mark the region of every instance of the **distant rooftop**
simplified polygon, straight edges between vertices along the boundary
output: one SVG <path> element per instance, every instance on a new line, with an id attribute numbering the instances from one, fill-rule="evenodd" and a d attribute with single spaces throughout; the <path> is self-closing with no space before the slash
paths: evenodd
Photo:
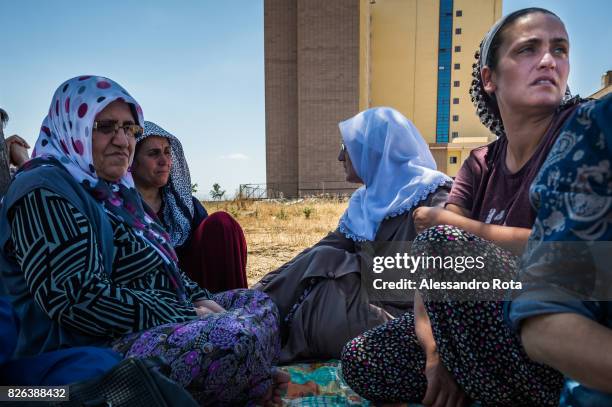
<path id="1" fill-rule="evenodd" d="M 602 88 L 593 94 L 588 97 L 599 99 L 607 94 L 612 93 L 612 70 L 608 70 L 604 75 L 603 73 L 601 83 Z"/>

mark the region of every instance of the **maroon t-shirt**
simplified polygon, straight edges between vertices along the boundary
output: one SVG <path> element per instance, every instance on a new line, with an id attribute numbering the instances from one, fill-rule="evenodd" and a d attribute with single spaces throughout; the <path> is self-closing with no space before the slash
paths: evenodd
<path id="1" fill-rule="evenodd" d="M 533 155 L 521 169 L 514 174 L 509 171 L 506 165 L 506 155 L 507 139 L 503 137 L 485 146 L 474 149 L 466 160 L 455 178 L 447 203 L 457 205 L 470 211 L 472 218 L 486 223 L 516 227 L 531 228 L 535 220 L 536 213 L 531 206 L 529 199 L 529 188 L 557 138 L 564 123 L 575 110 L 577 104 L 557 114 Z"/>

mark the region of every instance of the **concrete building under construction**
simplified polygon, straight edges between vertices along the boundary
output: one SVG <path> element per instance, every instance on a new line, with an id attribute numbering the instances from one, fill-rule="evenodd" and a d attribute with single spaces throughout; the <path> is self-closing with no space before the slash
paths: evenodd
<path id="1" fill-rule="evenodd" d="M 344 181 L 344 170 L 337 160 L 340 138 L 337 123 L 367 108 L 375 106 L 392 106 L 413 121 L 429 144 L 441 171 L 453 176 L 472 149 L 491 140 L 489 132 L 479 122 L 468 94 L 474 55 L 481 39 L 489 28 L 501 15 L 502 0 L 264 0 L 264 17 L 266 110 L 266 166 L 268 187 L 287 196 L 294 196 L 325 192 L 350 192 L 356 187 Z"/>

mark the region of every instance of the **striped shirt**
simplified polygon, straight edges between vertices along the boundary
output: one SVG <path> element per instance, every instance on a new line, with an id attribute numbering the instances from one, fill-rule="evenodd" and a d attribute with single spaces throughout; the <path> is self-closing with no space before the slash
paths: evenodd
<path id="1" fill-rule="evenodd" d="M 45 189 L 36 189 L 23 197 L 14 207 L 9 216 L 12 231 L 11 239 L 17 261 L 24 273 L 27 284 L 36 302 L 49 317 L 61 325 L 88 335 L 114 337 L 143 330 L 166 323 L 179 322 L 197 318 L 193 305 L 180 302 L 164 269 L 166 265 L 160 255 L 132 230 L 113 215 L 107 212 L 114 233 L 113 252 L 113 269 L 110 275 L 104 270 L 103 259 L 98 247 L 96 234 L 87 218 L 63 197 Z M 210 298 L 210 293 L 202 289 L 182 273 L 182 277 L 188 298 L 193 302 Z"/>

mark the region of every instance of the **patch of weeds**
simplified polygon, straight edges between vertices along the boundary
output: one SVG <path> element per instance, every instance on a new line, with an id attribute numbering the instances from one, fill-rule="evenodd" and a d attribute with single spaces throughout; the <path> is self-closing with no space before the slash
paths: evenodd
<path id="1" fill-rule="evenodd" d="M 314 211 L 314 208 L 309 206 L 307 206 L 303 208 L 303 213 L 306 219 L 309 219 L 311 215 Z"/>

